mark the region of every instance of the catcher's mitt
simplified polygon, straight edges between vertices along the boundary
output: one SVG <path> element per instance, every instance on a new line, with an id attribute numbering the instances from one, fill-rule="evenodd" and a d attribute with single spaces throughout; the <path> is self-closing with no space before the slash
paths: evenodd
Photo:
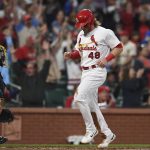
<path id="1" fill-rule="evenodd" d="M 14 120 L 14 116 L 12 112 L 8 109 L 2 109 L 0 116 L 0 122 L 4 123 L 8 122 L 8 123 L 13 121 Z"/>
<path id="2" fill-rule="evenodd" d="M 5 144 L 3 143 L 7 142 L 8 139 L 6 137 L 0 136 L 0 144 Z"/>

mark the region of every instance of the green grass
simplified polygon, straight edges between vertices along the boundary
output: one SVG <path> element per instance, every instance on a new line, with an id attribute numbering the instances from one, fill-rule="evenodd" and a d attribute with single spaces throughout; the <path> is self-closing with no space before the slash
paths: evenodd
<path id="1" fill-rule="evenodd" d="M 34 148 L 39 148 L 37 147 L 42 148 L 43 146 L 43 148 L 47 147 L 51 148 L 52 147 L 57 147 L 61 148 L 59 147 L 66 148 L 64 147 L 68 148 L 72 148 L 76 147 L 77 148 L 86 148 L 86 147 L 90 148 L 94 148 L 95 146 L 95 149 L 97 145 L 94 144 L 90 145 L 85 144 L 87 145 L 79 145 L 63 144 L 3 144 L 1 145 L 0 146 L 0 147 L 15 148 L 20 148 L 18 147 L 23 148 L 23 147 Z M 108 147 L 113 148 L 150 148 L 150 144 L 110 144 L 110 146 Z"/>

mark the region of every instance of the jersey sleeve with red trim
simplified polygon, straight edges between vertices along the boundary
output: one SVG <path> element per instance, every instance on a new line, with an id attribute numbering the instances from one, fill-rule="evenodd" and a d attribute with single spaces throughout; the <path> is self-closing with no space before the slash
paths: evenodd
<path id="1" fill-rule="evenodd" d="M 80 54 L 78 50 L 72 50 L 70 54 L 70 58 L 72 59 L 76 59 L 81 58 Z"/>
<path id="2" fill-rule="evenodd" d="M 108 46 L 112 49 L 116 47 L 117 45 L 121 43 L 117 37 L 112 30 L 108 29 L 107 28 L 107 33 L 105 41 Z"/>

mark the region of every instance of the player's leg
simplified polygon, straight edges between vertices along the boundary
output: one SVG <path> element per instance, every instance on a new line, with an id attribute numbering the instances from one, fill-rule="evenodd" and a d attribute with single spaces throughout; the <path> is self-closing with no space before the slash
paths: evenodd
<path id="1" fill-rule="evenodd" d="M 76 102 L 79 108 L 82 115 L 83 119 L 85 123 L 86 129 L 86 133 L 84 137 L 82 138 L 81 143 L 88 143 L 92 141 L 94 137 L 98 134 L 98 131 L 95 126 L 94 123 L 90 110 L 90 109 L 87 103 L 82 101 L 77 101 L 79 102 Z"/>
<path id="2" fill-rule="evenodd" d="M 86 129 L 86 131 L 90 132 L 91 131 L 95 130 L 96 128 L 94 124 L 94 122 L 91 114 L 90 109 L 87 103 L 83 101 L 80 101 L 76 102 L 79 108 L 85 123 Z"/>
<path id="3" fill-rule="evenodd" d="M 74 100 L 78 106 L 82 115 L 86 128 L 86 133 L 82 140 L 80 141 L 83 143 L 88 143 L 92 141 L 94 137 L 98 134 L 98 132 L 96 128 L 91 114 L 90 109 L 88 103 L 89 105 L 89 98 L 92 93 L 92 89 L 90 88 L 90 84 L 87 79 L 86 80 L 82 80 L 82 81 L 77 89 L 77 90 L 74 96 Z"/>
<path id="4" fill-rule="evenodd" d="M 95 104 L 95 111 L 97 119 L 98 122 L 101 130 L 101 132 L 107 136 L 108 136 L 113 133 L 112 132 L 110 129 L 109 129 L 107 124 L 101 111 L 98 105 L 99 104 Z"/>
<path id="5" fill-rule="evenodd" d="M 102 134 L 103 132 L 106 137 L 106 138 L 101 144 L 100 143 L 98 147 L 107 147 L 109 144 L 110 143 L 115 139 L 115 136 L 109 128 L 101 111 L 98 105 L 98 88 L 105 82 L 106 76 L 107 72 L 106 74 L 106 70 L 105 68 L 103 69 L 99 68 L 94 70 L 95 74 L 94 79 L 93 77 L 93 82 L 91 83 L 94 91 L 93 91 L 91 99 L 92 99 L 91 104 L 89 106 L 92 108 L 90 109 L 96 113 L 96 116 L 97 118 Z"/>
<path id="6" fill-rule="evenodd" d="M 98 105 L 97 99 L 98 97 L 94 100 L 96 101 L 93 101 L 94 111 L 96 114 L 97 120 L 99 124 L 101 131 L 106 137 L 102 142 L 102 143 L 98 145 L 99 148 L 103 148 L 108 147 L 108 146 L 116 137 L 116 135 L 112 132 L 108 126 L 102 113 Z M 99 95 L 97 94 L 97 92 L 95 96 Z"/>

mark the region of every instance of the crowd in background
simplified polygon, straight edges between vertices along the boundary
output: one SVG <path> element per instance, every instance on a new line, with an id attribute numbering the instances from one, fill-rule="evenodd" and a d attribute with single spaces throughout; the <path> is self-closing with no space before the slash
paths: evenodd
<path id="1" fill-rule="evenodd" d="M 71 60 L 65 63 L 63 56 L 64 51 L 72 51 L 76 42 L 77 35 L 79 31 L 74 28 L 76 12 L 84 8 L 91 9 L 94 13 L 97 19 L 101 22 L 103 27 L 112 29 L 124 45 L 124 50 L 118 59 L 114 59 L 107 65 L 108 75 L 104 87 L 98 90 L 100 105 L 103 106 L 101 103 L 105 102 L 105 107 L 150 107 L 150 0 L 62 0 L 0 0 L 0 44 L 5 46 L 7 49 L 7 57 L 6 66 L 0 68 L 1 73 L 8 88 L 5 94 L 10 103 L 9 105 L 15 106 L 34 107 L 75 107 L 72 102 L 74 93 L 80 81 L 81 73 L 80 64 L 80 60 Z"/>

